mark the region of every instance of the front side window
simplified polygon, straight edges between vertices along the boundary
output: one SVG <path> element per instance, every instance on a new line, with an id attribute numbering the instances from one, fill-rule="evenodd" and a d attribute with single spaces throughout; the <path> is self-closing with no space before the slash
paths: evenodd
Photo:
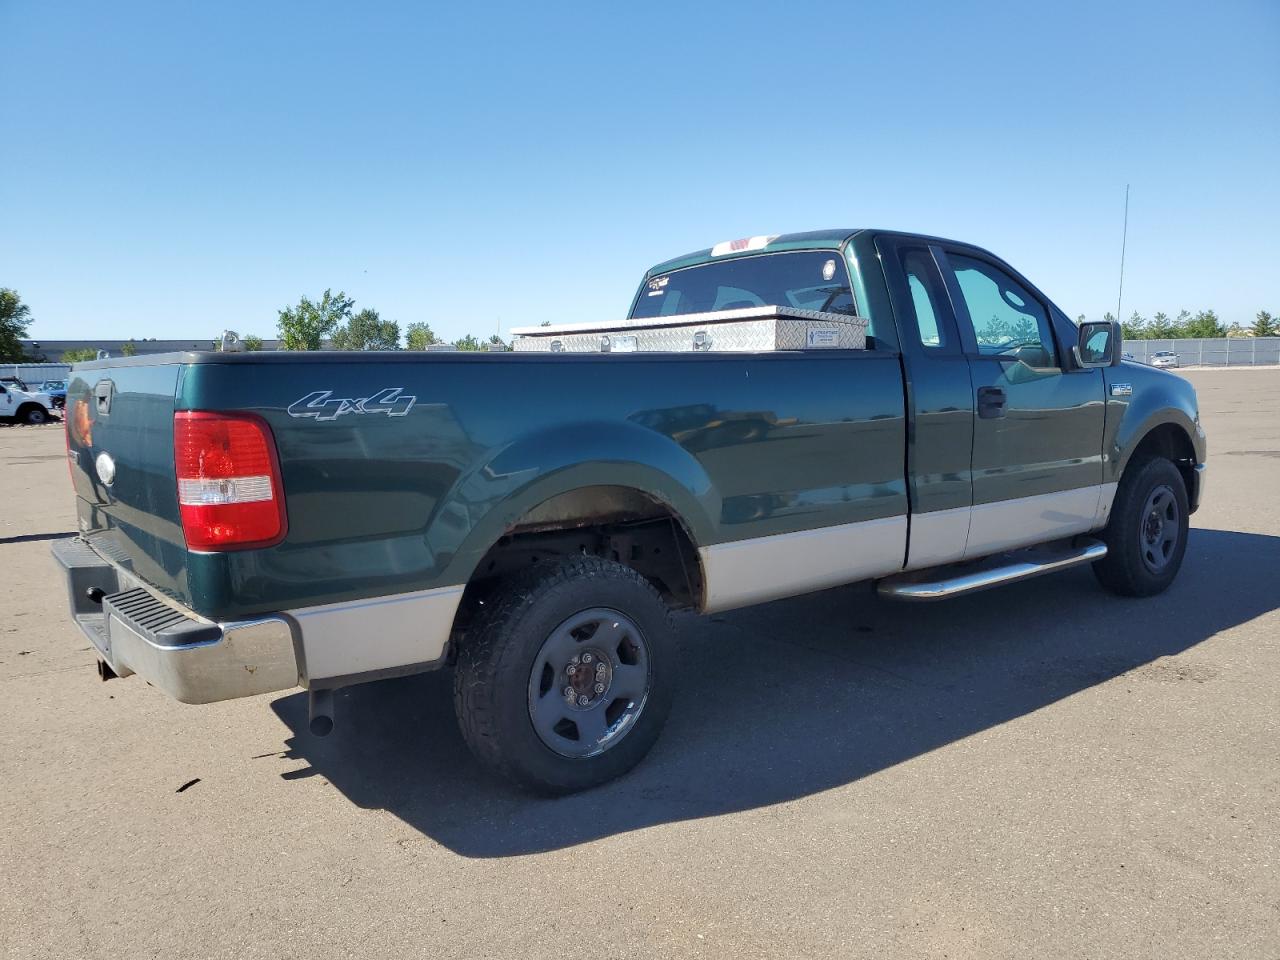
<path id="1" fill-rule="evenodd" d="M 962 295 L 980 354 L 1012 356 L 1033 367 L 1045 368 L 1057 366 L 1054 343 L 1046 310 L 1024 287 L 1002 270 L 988 263 L 956 254 L 948 254 L 947 258 Z"/>
<path id="2" fill-rule="evenodd" d="M 776 253 L 702 264 L 651 277 L 642 286 L 631 314 L 632 318 L 642 319 L 763 306 L 776 306 L 856 316 L 857 311 L 847 271 L 840 252 L 832 250 Z"/>

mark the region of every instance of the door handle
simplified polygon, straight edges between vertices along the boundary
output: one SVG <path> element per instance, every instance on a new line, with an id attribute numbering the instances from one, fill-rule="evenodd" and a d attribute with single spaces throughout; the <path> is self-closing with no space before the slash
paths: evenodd
<path id="1" fill-rule="evenodd" d="M 1004 390 L 999 387 L 984 386 L 979 388 L 977 392 L 977 404 L 978 416 L 983 419 L 1003 418 L 1006 414 L 1007 397 Z"/>

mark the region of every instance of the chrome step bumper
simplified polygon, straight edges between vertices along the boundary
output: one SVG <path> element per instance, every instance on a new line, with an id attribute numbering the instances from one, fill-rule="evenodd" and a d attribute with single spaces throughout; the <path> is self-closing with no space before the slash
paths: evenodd
<path id="1" fill-rule="evenodd" d="M 877 593 L 886 598 L 911 601 L 936 601 L 1008 584 L 1102 559 L 1107 555 L 1107 547 L 1101 541 L 1090 540 L 1057 548 L 1038 548 L 1018 554 L 1006 555 L 971 564 L 940 568 L 925 572 L 893 576 L 877 582 Z"/>
<path id="2" fill-rule="evenodd" d="M 88 544 L 78 538 L 54 542 L 51 552 L 65 573 L 72 617 L 114 675 L 124 678 L 134 673 L 181 702 L 206 703 L 288 689 L 300 684 L 292 630 L 284 618 L 269 616 L 251 620 L 217 623 L 202 619 L 101 558 Z"/>

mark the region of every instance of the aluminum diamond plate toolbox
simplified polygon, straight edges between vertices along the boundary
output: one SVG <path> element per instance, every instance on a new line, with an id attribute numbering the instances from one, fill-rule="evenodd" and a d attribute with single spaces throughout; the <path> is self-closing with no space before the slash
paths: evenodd
<path id="1" fill-rule="evenodd" d="M 603 324 L 567 324 L 513 329 L 515 351 L 584 353 L 609 352 L 759 352 L 787 350 L 836 349 L 862 350 L 866 347 L 867 319 L 862 317 L 770 306 L 764 306 L 667 317 L 626 320 Z"/>

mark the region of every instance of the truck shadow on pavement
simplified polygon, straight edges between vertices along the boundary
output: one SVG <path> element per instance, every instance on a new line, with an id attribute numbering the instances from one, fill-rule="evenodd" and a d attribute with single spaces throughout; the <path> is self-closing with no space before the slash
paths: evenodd
<path id="1" fill-rule="evenodd" d="M 1122 674 L 1131 684 L 1211 678 L 1217 671 L 1193 655 L 1189 663 L 1147 666 L 1160 658 L 1177 656 L 1217 633 L 1280 607 L 1274 572 L 1280 568 L 1280 538 L 1244 533 L 1193 529 L 1182 574 L 1166 595 L 1139 601 L 1104 593 L 1088 570 L 1076 570 L 944 603 L 915 605 L 879 601 L 866 584 L 843 588 L 710 618 L 681 617 L 682 687 L 666 730 L 651 755 L 630 776 L 587 793 L 551 800 L 527 796 L 484 774 L 465 748 L 453 718 L 450 674 L 444 672 L 354 687 L 339 693 L 336 732 L 322 740 L 307 733 L 305 694 L 277 698 L 272 707 L 293 732 L 288 755 L 311 765 L 283 776 L 290 779 L 319 774 L 360 807 L 387 810 L 433 840 L 466 857 L 499 857 L 553 850 L 662 823 L 713 816 L 788 801 L 848 783 L 1019 717 Z"/>

